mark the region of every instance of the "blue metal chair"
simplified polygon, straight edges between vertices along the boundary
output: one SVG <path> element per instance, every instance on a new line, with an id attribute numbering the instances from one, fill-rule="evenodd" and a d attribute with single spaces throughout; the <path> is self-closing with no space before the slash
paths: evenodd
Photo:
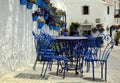
<path id="1" fill-rule="evenodd" d="M 39 60 L 39 56 L 40 58 L 41 56 L 40 61 L 43 61 L 43 65 L 41 73 L 40 77 L 41 76 L 43 79 L 45 77 L 47 69 L 48 69 L 48 65 L 51 71 L 52 65 L 52 63 L 55 59 L 57 61 L 58 65 L 57 66 L 57 70 L 56 74 L 58 74 L 59 65 L 61 60 L 65 62 L 66 64 L 67 58 L 63 56 L 55 55 L 55 50 L 50 48 L 50 47 L 53 43 L 53 46 L 55 44 L 54 41 L 53 37 L 46 33 L 42 30 L 41 30 L 39 35 L 37 35 L 33 32 L 32 32 L 34 36 L 35 40 L 35 44 L 37 55 L 35 63 L 33 67 L 33 69 L 35 69 L 37 61 Z M 64 70 L 63 79 L 65 76 L 65 72 L 66 68 L 64 65 Z M 45 64 L 47 61 L 46 67 L 45 69 Z"/>
<path id="2" fill-rule="evenodd" d="M 109 35 L 99 34 L 97 38 L 99 39 L 97 40 L 96 38 L 96 41 L 98 41 L 100 39 L 102 38 L 102 42 L 103 40 L 106 44 L 107 45 L 103 47 L 106 47 L 104 49 L 100 47 L 101 42 L 98 43 L 99 42 L 96 42 L 98 44 L 96 44 L 95 48 L 90 47 L 88 49 L 86 53 L 85 60 L 87 62 L 91 62 L 92 64 L 92 72 L 93 78 L 91 79 L 95 80 L 95 78 L 94 73 L 95 75 L 94 70 L 94 65 L 95 67 L 94 62 L 100 63 L 101 69 L 101 78 L 103 78 L 103 67 L 105 67 L 105 74 L 104 72 L 105 76 L 105 82 L 107 79 L 107 60 L 112 50 L 114 45 L 114 41 L 113 40 Z M 95 49 L 96 48 L 97 48 L 97 50 Z"/>

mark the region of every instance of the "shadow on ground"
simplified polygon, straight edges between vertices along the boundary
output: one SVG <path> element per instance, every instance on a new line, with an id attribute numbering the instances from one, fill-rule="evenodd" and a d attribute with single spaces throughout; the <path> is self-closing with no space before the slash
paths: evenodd
<path id="1" fill-rule="evenodd" d="M 20 73 L 17 75 L 13 77 L 17 78 L 21 78 L 32 79 L 40 79 L 40 75 L 39 74 L 35 74 L 25 73 Z"/>
<path id="2" fill-rule="evenodd" d="M 77 75 L 73 72 L 66 72 L 66 73 L 65 77 L 78 78 L 80 78 L 80 75 Z M 57 76 L 56 73 L 57 72 L 51 72 L 48 74 L 55 76 L 61 77 L 62 79 L 63 75 L 63 72 L 58 74 Z"/>
<path id="3" fill-rule="evenodd" d="M 99 78 L 95 78 L 95 80 L 94 80 L 90 77 L 85 77 L 82 79 L 89 81 L 96 82 L 100 83 L 98 82 L 105 82 L 103 79 Z"/>

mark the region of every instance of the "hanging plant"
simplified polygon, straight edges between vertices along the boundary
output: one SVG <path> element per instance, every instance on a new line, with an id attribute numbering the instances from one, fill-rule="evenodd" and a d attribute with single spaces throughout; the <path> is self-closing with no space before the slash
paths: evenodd
<path id="1" fill-rule="evenodd" d="M 42 28 L 45 23 L 45 21 L 43 17 L 40 17 L 38 20 L 38 29 L 42 29 Z"/>
<path id="2" fill-rule="evenodd" d="M 20 4 L 22 5 L 26 5 L 27 4 L 27 0 L 20 0 Z"/>
<path id="3" fill-rule="evenodd" d="M 32 14 L 33 21 L 37 21 L 37 20 L 39 13 L 36 11 L 33 13 Z"/>
<path id="4" fill-rule="evenodd" d="M 27 8 L 30 9 L 32 9 L 33 5 L 33 3 L 29 3 L 28 1 L 27 6 Z"/>

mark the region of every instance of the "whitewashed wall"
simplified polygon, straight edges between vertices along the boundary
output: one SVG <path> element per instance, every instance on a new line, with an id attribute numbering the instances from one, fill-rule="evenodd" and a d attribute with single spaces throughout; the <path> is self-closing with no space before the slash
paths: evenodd
<path id="1" fill-rule="evenodd" d="M 99 0 L 74 0 L 76 1 L 72 0 L 64 0 L 65 3 L 67 7 L 67 18 L 68 28 L 72 21 L 73 22 L 77 22 L 82 23 L 87 19 L 88 22 L 93 23 L 93 26 L 96 26 L 96 18 L 100 18 L 101 22 L 102 23 L 106 26 L 108 25 L 112 25 L 114 20 L 113 17 L 113 13 L 111 13 L 112 12 L 114 12 L 113 7 L 114 6 L 110 6 L 110 10 L 110 15 L 103 14 L 107 12 L 107 5 L 103 3 Z M 89 15 L 83 15 L 82 12 L 82 6 L 86 6 L 84 5 L 90 6 L 89 11 L 90 9 Z"/>
<path id="2" fill-rule="evenodd" d="M 21 6 L 19 0 L 0 0 L 0 33 L 0 75 L 1 75 L 8 72 L 14 71 L 20 68 L 25 66 L 30 63 L 33 63 L 35 60 L 36 55 L 33 41 L 33 37 L 31 32 L 33 31 L 37 31 L 37 22 L 33 22 L 32 19 L 32 13 L 36 8 L 35 4 L 32 10 L 27 9 L 26 6 Z M 54 31 L 49 31 L 48 26 L 47 28 L 46 25 L 43 27 L 48 33 L 53 34 L 53 32 Z M 55 32 L 54 32 L 55 35 L 57 33 Z M 56 1 L 55 3 L 57 3 Z"/>
<path id="3" fill-rule="evenodd" d="M 29 63 L 33 61 L 34 61 L 35 56 L 35 52 L 33 46 L 33 37 L 31 33 L 33 29 L 33 24 L 31 15 L 32 11 L 33 10 L 29 10 L 24 6 L 20 5 L 19 0 L 0 0 L 0 32 L 0 64 L 0 75 L 1 75 L 8 72 L 13 71 L 14 71 L 19 68 L 23 67 Z"/>

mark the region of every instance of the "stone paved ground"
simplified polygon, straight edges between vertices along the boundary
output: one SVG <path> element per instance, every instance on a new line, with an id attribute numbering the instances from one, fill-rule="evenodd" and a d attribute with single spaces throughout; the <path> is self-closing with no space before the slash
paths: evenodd
<path id="1" fill-rule="evenodd" d="M 36 69 L 37 70 L 32 70 L 32 65 L 34 64 L 31 64 L 25 67 L 20 69 L 15 72 L 12 72 L 0 77 L 0 83 L 120 83 L 120 46 L 115 46 L 112 53 L 111 54 L 111 55 L 108 60 L 108 75 L 107 82 L 104 82 L 106 81 L 100 79 L 100 68 L 96 67 L 95 69 L 96 73 L 95 71 L 95 76 L 96 80 L 94 81 L 92 81 L 92 72 L 86 73 L 84 69 L 84 74 L 83 78 L 79 78 L 81 77 L 79 75 L 75 75 L 74 71 L 68 71 L 65 79 L 62 79 L 62 73 L 60 73 L 57 77 L 55 74 L 56 70 L 56 66 L 54 63 L 52 70 L 53 71 L 47 71 L 47 74 L 45 79 L 40 79 L 40 73 L 42 65 L 39 62 Z M 85 70 L 85 67 L 84 68 Z"/>

